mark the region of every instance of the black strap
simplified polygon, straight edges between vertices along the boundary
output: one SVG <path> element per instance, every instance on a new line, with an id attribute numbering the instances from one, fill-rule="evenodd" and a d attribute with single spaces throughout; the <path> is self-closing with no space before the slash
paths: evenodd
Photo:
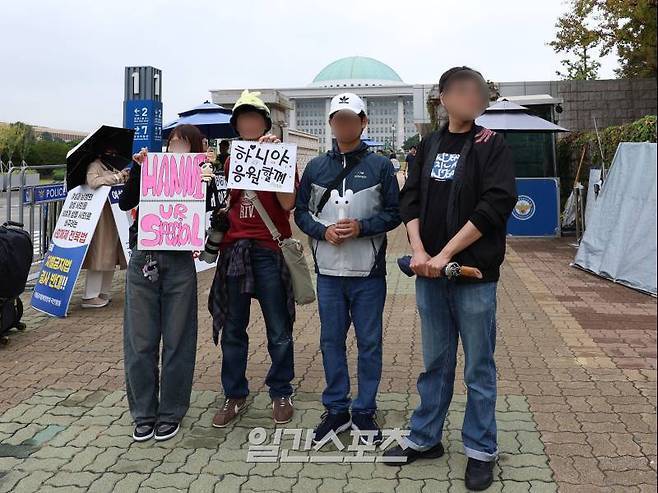
<path id="1" fill-rule="evenodd" d="M 320 214 L 330 197 L 331 191 L 338 188 L 340 184 L 345 178 L 360 162 L 367 151 L 366 149 L 355 155 L 353 160 L 345 166 L 332 182 L 328 185 L 319 202 L 315 214 Z"/>

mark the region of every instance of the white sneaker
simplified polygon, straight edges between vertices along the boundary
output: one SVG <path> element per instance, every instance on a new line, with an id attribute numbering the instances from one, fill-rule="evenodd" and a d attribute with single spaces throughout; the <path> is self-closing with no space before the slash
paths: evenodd
<path id="1" fill-rule="evenodd" d="M 81 304 L 82 308 L 101 308 L 107 306 L 109 302 L 108 300 L 98 297 L 94 298 L 88 299 L 83 299 Z"/>

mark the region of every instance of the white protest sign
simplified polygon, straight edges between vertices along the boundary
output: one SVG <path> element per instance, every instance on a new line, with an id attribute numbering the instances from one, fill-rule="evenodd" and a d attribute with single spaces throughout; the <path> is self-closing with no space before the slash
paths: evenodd
<path id="1" fill-rule="evenodd" d="M 108 197 L 115 224 L 126 262 L 128 264 L 131 255 L 129 243 L 129 229 L 133 221 L 132 211 L 122 211 L 119 206 L 119 198 L 123 190 L 123 185 L 116 185 L 111 188 Z"/>
<path id="2" fill-rule="evenodd" d="M 65 317 L 76 281 L 110 190 L 110 186 L 103 186 L 95 189 L 82 185 L 68 191 L 62 210 L 58 218 L 49 248 L 43 260 L 41 269 L 34 288 L 31 304 L 37 310 L 58 317 Z"/>
<path id="3" fill-rule="evenodd" d="M 295 183 L 297 146 L 293 144 L 279 143 L 260 143 L 252 141 L 232 141 L 231 147 L 228 182 L 228 188 L 233 189 L 282 192 L 293 192 Z"/>
<path id="4" fill-rule="evenodd" d="M 141 166 L 141 179 L 137 249 L 142 250 L 203 250 L 206 218 L 205 204 L 206 198 L 206 186 L 201 179 L 201 166 L 207 156 L 203 153 L 148 153 Z"/>

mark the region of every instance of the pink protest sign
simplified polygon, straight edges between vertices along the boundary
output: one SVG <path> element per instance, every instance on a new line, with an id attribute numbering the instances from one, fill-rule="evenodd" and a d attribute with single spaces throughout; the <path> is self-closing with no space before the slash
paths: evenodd
<path id="1" fill-rule="evenodd" d="M 205 154 L 199 153 L 178 154 L 174 153 L 149 153 L 142 164 L 138 232 L 138 250 L 203 250 L 205 227 L 205 208 L 206 186 L 201 179 L 201 166 L 205 160 Z"/>

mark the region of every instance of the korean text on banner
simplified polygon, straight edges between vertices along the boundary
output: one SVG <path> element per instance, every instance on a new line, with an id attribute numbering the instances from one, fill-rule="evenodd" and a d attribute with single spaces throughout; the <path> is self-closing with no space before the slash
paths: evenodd
<path id="1" fill-rule="evenodd" d="M 36 282 L 31 302 L 33 308 L 53 316 L 65 317 L 77 278 L 110 190 L 109 186 L 92 189 L 84 184 L 69 190 L 55 228 L 49 248 L 42 263 L 42 267 Z"/>
<path id="2" fill-rule="evenodd" d="M 233 189 L 282 192 L 293 192 L 295 183 L 297 146 L 293 144 L 279 143 L 261 143 L 250 141 L 232 141 L 231 148 L 228 182 L 228 188 Z"/>

